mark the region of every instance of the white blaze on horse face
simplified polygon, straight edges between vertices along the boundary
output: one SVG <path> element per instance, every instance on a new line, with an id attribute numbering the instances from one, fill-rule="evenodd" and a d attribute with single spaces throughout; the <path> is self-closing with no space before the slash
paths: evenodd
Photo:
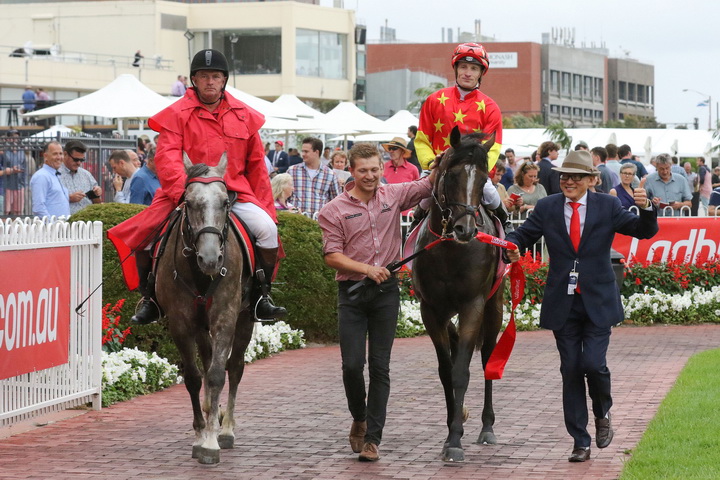
<path id="1" fill-rule="evenodd" d="M 472 196 L 473 189 L 475 184 L 475 177 L 476 171 L 474 166 L 470 165 L 465 165 L 465 169 L 467 173 L 468 177 L 466 187 L 467 197 L 466 201 L 466 205 L 473 205 Z"/>

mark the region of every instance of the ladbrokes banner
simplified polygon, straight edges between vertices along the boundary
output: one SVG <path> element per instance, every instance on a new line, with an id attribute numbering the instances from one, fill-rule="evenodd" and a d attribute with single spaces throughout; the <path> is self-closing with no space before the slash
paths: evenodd
<path id="1" fill-rule="evenodd" d="M 70 247 L 0 252 L 0 263 L 2 270 L 0 277 L 0 380 L 62 364 L 68 363 L 70 306 Z"/>
<path id="2" fill-rule="evenodd" d="M 661 261 L 676 260 L 688 263 L 713 259 L 720 254 L 720 220 L 713 217 L 658 217 L 659 231 L 651 240 L 641 240 L 618 234 L 615 237 L 612 247 L 627 258 L 636 261 Z"/>

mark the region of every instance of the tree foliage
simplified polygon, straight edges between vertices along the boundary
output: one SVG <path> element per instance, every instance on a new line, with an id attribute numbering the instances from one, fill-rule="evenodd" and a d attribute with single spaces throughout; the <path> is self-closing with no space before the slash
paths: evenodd
<path id="1" fill-rule="evenodd" d="M 427 86 L 423 87 L 417 89 L 413 92 L 414 100 L 409 103 L 406 107 L 408 111 L 415 113 L 419 112 L 428 96 L 438 90 L 445 88 L 445 84 L 438 82 L 433 82 Z"/>
<path id="2" fill-rule="evenodd" d="M 520 114 L 503 117 L 503 129 L 539 128 L 545 127 L 542 115 L 537 115 L 527 116 Z"/>
<path id="3" fill-rule="evenodd" d="M 549 135 L 551 140 L 559 145 L 563 148 L 569 153 L 570 148 L 572 144 L 572 136 L 569 135 L 565 128 L 564 124 L 561 122 L 557 122 L 549 125 L 544 132 L 545 134 Z"/>

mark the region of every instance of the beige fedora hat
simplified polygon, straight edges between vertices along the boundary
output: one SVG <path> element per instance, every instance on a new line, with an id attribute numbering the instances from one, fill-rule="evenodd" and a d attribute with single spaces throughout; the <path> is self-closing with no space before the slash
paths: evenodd
<path id="1" fill-rule="evenodd" d="M 570 152 L 565 158 L 561 167 L 554 167 L 551 169 L 563 173 L 575 173 L 593 175 L 599 175 L 600 172 L 593 166 L 592 156 L 589 151 L 579 150 Z"/>

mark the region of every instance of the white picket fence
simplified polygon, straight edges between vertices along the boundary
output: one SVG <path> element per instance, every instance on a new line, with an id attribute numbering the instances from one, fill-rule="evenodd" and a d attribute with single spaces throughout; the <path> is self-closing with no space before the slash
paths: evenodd
<path id="1" fill-rule="evenodd" d="M 74 310 L 102 280 L 102 223 L 53 221 L 29 219 L 0 221 L 0 275 L 26 275 L 32 272 L 10 272 L 2 270 L 3 252 L 58 247 L 71 247 L 71 274 L 67 286 L 70 290 L 70 331 L 68 363 L 43 370 L 0 380 L 0 427 L 11 425 L 18 421 L 90 403 L 98 411 L 101 406 L 102 358 L 101 337 L 101 314 L 102 292 L 100 288 L 85 304 L 80 315 Z"/>

